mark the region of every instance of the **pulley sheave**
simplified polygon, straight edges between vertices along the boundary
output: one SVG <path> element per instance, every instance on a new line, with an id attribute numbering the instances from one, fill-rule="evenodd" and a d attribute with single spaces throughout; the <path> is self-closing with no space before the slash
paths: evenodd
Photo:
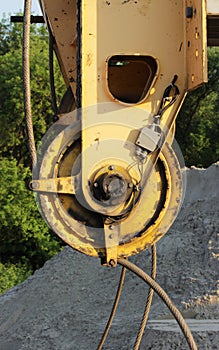
<path id="1" fill-rule="evenodd" d="M 37 197 L 43 216 L 52 229 L 68 244 L 74 248 L 88 255 L 103 257 L 110 256 L 121 257 L 135 254 L 151 245 L 164 235 L 176 217 L 180 205 L 182 194 L 182 179 L 179 162 L 173 150 L 169 145 L 165 144 L 156 164 L 152 164 L 152 169 L 149 177 L 145 182 L 144 174 L 150 161 L 150 153 L 144 162 L 138 158 L 135 141 L 139 133 L 138 129 L 129 122 L 124 123 L 124 112 L 113 111 L 114 119 L 110 122 L 91 125 L 87 135 L 92 135 L 92 127 L 95 132 L 93 136 L 94 141 L 82 151 L 81 124 L 77 118 L 78 110 L 61 118 L 47 133 L 43 140 L 38 159 L 38 167 L 35 172 L 31 187 L 38 192 Z M 90 160 L 86 178 L 83 172 L 83 157 Z M 95 137 L 98 129 L 100 138 Z M 86 135 L 85 129 L 82 135 Z"/>

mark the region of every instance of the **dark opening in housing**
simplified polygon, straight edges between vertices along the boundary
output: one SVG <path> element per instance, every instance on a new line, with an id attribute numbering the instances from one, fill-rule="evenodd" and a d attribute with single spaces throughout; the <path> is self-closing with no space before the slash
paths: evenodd
<path id="1" fill-rule="evenodd" d="M 146 96 L 151 86 L 158 69 L 157 61 L 153 57 L 149 56 L 133 55 L 117 55 L 111 57 L 108 61 L 108 88 L 110 92 L 114 98 L 121 102 L 127 103 L 134 104 L 141 102 Z"/>

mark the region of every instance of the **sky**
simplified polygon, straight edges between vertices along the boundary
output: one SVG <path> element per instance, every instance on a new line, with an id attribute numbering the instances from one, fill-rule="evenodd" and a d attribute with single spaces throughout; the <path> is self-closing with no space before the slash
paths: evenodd
<path id="1" fill-rule="evenodd" d="M 24 4 L 24 0 L 0 0 L 0 18 L 2 18 L 4 13 L 5 13 L 7 19 L 9 16 L 9 14 L 13 15 L 21 11 L 23 12 Z M 41 14 L 41 11 L 38 2 L 38 0 L 32 0 L 32 13 L 36 15 Z"/>
<path id="2" fill-rule="evenodd" d="M 208 12 L 213 13 L 219 13 L 219 0 L 207 0 L 207 2 Z"/>
<path id="3" fill-rule="evenodd" d="M 24 0 L 0 0 L 0 18 L 2 18 L 4 13 L 5 13 L 6 17 L 9 17 L 9 14 L 15 14 L 20 11 L 23 11 L 24 4 Z M 207 0 L 208 13 L 209 12 L 213 13 L 215 12 L 219 13 L 219 0 Z M 39 8 L 38 0 L 32 0 L 32 13 L 36 15 L 41 13 L 40 6 Z"/>

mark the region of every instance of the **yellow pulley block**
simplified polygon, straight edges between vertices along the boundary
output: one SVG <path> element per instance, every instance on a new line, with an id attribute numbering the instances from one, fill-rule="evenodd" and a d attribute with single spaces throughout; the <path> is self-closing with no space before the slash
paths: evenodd
<path id="1" fill-rule="evenodd" d="M 100 257 L 103 264 L 114 265 L 118 257 L 126 257 L 136 254 L 153 244 L 166 233 L 176 217 L 179 210 L 183 194 L 183 181 L 179 162 L 171 145 L 174 138 L 176 118 L 188 90 L 194 89 L 207 80 L 205 23 L 206 11 L 205 2 L 200 0 L 184 1 L 154 0 L 135 1 L 75 0 L 64 2 L 60 0 L 42 0 L 41 4 L 46 21 L 54 40 L 54 47 L 68 91 L 73 95 L 77 110 L 57 116 L 60 120 L 51 127 L 42 141 L 42 146 L 38 153 L 38 163 L 31 186 L 37 193 L 40 208 L 45 219 L 54 231 L 67 243 L 74 248 L 88 255 Z"/>
<path id="2" fill-rule="evenodd" d="M 140 109 L 132 107 L 128 109 L 120 108 L 115 109 L 114 103 L 106 103 L 101 105 L 89 107 L 81 111 L 77 110 L 66 115 L 51 127 L 45 136 L 38 154 L 38 167 L 35 171 L 31 187 L 36 191 L 40 208 L 45 219 L 50 226 L 64 241 L 75 249 L 92 256 L 100 257 L 103 263 L 110 264 L 120 257 L 125 257 L 136 254 L 153 244 L 164 235 L 174 220 L 178 212 L 182 198 L 183 186 L 182 176 L 179 162 L 172 148 L 167 143 L 160 149 L 159 143 L 161 135 L 148 128 L 148 133 L 143 129 L 137 128 L 136 120 L 145 119 L 146 113 Z M 81 122 L 77 117 L 84 116 L 90 121 L 88 129 L 82 131 L 86 141 L 81 138 Z M 154 163 L 153 156 L 158 151 L 159 159 Z M 84 149 L 83 144 L 88 145 Z M 83 164 L 85 158 L 87 163 Z"/>

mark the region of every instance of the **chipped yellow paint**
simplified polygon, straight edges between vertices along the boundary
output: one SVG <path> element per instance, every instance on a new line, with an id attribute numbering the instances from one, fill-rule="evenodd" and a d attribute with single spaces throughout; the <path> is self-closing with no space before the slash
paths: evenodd
<path id="1" fill-rule="evenodd" d="M 191 90 L 196 88 L 205 82 L 207 82 L 207 20 L 207 16 L 206 1 L 202 0 L 186 0 L 186 5 L 192 8 L 192 18 L 187 18 L 186 22 L 187 60 L 188 89 Z"/>
<path id="2" fill-rule="evenodd" d="M 80 113 L 74 112 L 70 115 L 73 121 L 58 135 L 48 148 L 41 165 L 38 186 L 45 188 L 51 184 L 52 178 L 56 188 L 62 183 L 62 192 L 37 194 L 46 220 L 60 237 L 72 247 L 88 255 L 105 257 L 107 264 L 109 259 L 136 254 L 152 245 L 165 234 L 175 219 L 179 210 L 183 189 L 179 162 L 170 146 L 175 132 L 175 121 L 188 90 L 197 87 L 207 79 L 206 41 L 206 3 L 201 0 L 146 0 L 142 1 L 120 0 L 107 1 L 103 0 L 58 1 L 42 0 L 43 9 L 55 39 L 55 48 L 67 86 L 71 86 L 82 108 Z M 136 160 L 136 138 L 143 127 L 150 126 L 158 112 L 164 92 L 173 80 L 177 76 L 176 84 L 179 90 L 179 98 L 163 113 L 161 124 L 162 135 L 166 142 L 161 151 L 157 148 L 149 156 L 141 168 Z M 126 184 L 137 187 L 130 198 L 110 206 L 95 197 L 91 184 L 98 186 L 99 178 L 109 175 L 116 176 L 110 169 L 115 168 Z M 67 156 L 70 151 L 76 154 L 80 153 L 80 170 L 74 177 L 69 169 L 76 167 L 76 158 Z M 192 18 L 186 18 L 186 5 L 192 8 Z M 67 194 L 71 180 L 74 185 Z M 108 225 L 111 219 L 114 225 Z M 80 120 L 76 122 L 79 115 Z"/>

